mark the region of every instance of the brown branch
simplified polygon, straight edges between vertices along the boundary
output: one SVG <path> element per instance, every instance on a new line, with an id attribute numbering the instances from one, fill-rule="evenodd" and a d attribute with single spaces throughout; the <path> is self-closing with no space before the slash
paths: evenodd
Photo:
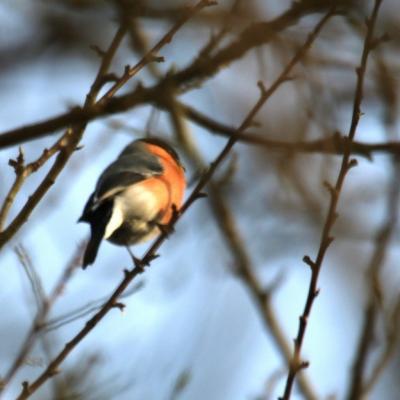
<path id="1" fill-rule="evenodd" d="M 126 0 L 115 0 L 115 3 L 118 9 L 121 18 L 124 22 L 127 27 L 130 40 L 130 46 L 134 52 L 139 54 L 140 57 L 142 57 L 150 50 L 149 41 L 147 36 L 142 28 L 138 19 L 137 10 L 139 4 L 139 9 L 143 4 L 142 0 L 137 1 L 135 7 L 135 11 L 132 16 L 127 10 L 129 11 L 130 3 Z M 148 70 L 152 75 L 152 76 L 158 80 L 162 78 L 162 74 L 158 67 L 156 63 L 150 63 L 148 66 Z"/>
<path id="2" fill-rule="evenodd" d="M 19 155 L 16 160 L 9 160 L 9 165 L 13 166 L 16 176 L 14 182 L 9 191 L 3 203 L 0 213 L 0 243 L 1 241 L 1 235 L 9 212 L 19 191 L 27 178 L 39 169 L 54 155 L 62 149 L 63 145 L 63 137 L 56 141 L 49 149 L 45 148 L 40 156 L 34 161 L 26 165 L 23 163 L 25 162 L 22 148 L 19 149 Z"/>
<path id="3" fill-rule="evenodd" d="M 313 153 L 334 154 L 341 155 L 350 148 L 350 143 L 348 137 L 340 135 L 340 133 L 335 133 L 330 136 L 325 138 L 307 141 L 282 141 L 268 138 L 264 135 L 247 132 L 244 134 L 237 135 L 238 141 L 244 144 L 260 146 L 271 151 L 284 151 L 290 153 Z M 235 134 L 235 129 L 214 119 L 209 117 L 192 107 L 180 102 L 179 105 L 186 117 L 200 126 L 211 131 L 212 133 L 228 137 Z M 352 153 L 371 159 L 373 153 L 378 152 L 394 155 L 400 155 L 400 142 L 392 141 L 381 143 L 367 143 L 352 141 L 351 146 Z"/>
<path id="4" fill-rule="evenodd" d="M 3 148 L 20 144 L 32 140 L 38 139 L 50 134 L 54 134 L 59 130 L 71 125 L 88 122 L 90 120 L 89 113 L 83 111 L 79 106 L 70 111 L 48 119 L 44 121 L 9 130 L 0 134 L 0 148 Z"/>
<path id="5" fill-rule="evenodd" d="M 291 8 L 276 18 L 270 21 L 252 24 L 247 28 L 233 41 L 214 55 L 204 58 L 199 58 L 186 68 L 173 74 L 169 74 L 157 84 L 148 88 L 138 87 L 130 94 L 111 99 L 108 103 L 85 109 L 75 108 L 68 112 L 38 123 L 10 130 L 0 134 L 0 148 L 7 147 L 45 136 L 69 125 L 85 123 L 93 119 L 113 113 L 125 111 L 130 108 L 146 103 L 157 103 L 157 99 L 162 96 L 165 86 L 173 86 L 182 91 L 191 88 L 203 80 L 211 77 L 221 69 L 226 67 L 232 62 L 240 59 L 248 51 L 255 47 L 269 43 L 277 34 L 295 23 L 302 17 L 311 13 L 320 12 L 329 7 L 330 2 L 323 0 L 304 0 L 293 4 Z M 345 7 L 350 5 L 345 1 L 333 1 Z"/>
<path id="6" fill-rule="evenodd" d="M 281 399 L 285 400 L 289 400 L 291 393 L 294 381 L 298 372 L 308 366 L 308 362 L 301 360 L 301 350 L 306 331 L 307 323 L 310 316 L 313 303 L 319 292 L 317 287 L 319 275 L 325 255 L 329 246 L 333 240 L 331 233 L 332 228 L 337 218 L 337 208 L 338 202 L 345 178 L 348 172 L 355 164 L 355 160 L 351 160 L 351 145 L 355 135 L 359 120 L 361 116 L 361 105 L 363 94 L 363 87 L 369 54 L 374 46 L 374 28 L 381 2 L 381 0 L 375 0 L 375 4 L 370 19 L 367 20 L 367 31 L 364 42 L 360 65 L 356 70 L 357 76 L 357 82 L 354 97 L 353 110 L 351 124 L 349 130 L 348 137 L 350 144 L 350 148 L 344 153 L 339 173 L 334 187 L 327 183 L 325 183 L 330 193 L 330 203 L 322 233 L 318 253 L 314 262 L 309 256 L 304 256 L 304 261 L 311 269 L 311 277 L 307 296 L 303 312 L 300 317 L 298 331 L 294 343 L 294 350 L 292 359 L 288 374 L 283 396 Z"/>
<path id="7" fill-rule="evenodd" d="M 4 133 L 6 139 L 4 146 L 13 145 L 25 140 L 25 131 L 29 137 L 31 132 L 41 131 L 43 127 L 45 133 L 73 124 L 77 124 L 90 121 L 95 118 L 124 111 L 129 108 L 147 102 L 156 102 L 157 93 L 139 86 L 135 91 L 122 99 L 118 96 L 102 107 L 95 107 L 85 110 L 77 108 L 60 116 L 42 123 L 19 129 L 10 133 Z M 290 153 L 317 153 L 342 155 L 350 146 L 348 137 L 335 133 L 326 138 L 307 141 L 296 141 L 292 142 L 275 140 L 256 133 L 249 132 L 245 134 L 237 135 L 238 141 L 244 144 L 261 146 L 272 151 L 286 151 Z M 216 134 L 228 137 L 235 134 L 236 129 L 211 118 L 192 107 L 179 101 L 182 112 L 192 121 Z M 371 143 L 352 141 L 351 145 L 352 153 L 372 159 L 373 153 L 385 153 L 391 155 L 400 155 L 400 142 L 394 141 Z M 168 110 L 169 106 L 166 100 L 157 106 Z M 20 133 L 24 139 L 17 139 Z M 8 143 L 7 136 L 13 141 Z M 0 149 L 2 141 L 0 136 Z"/>
<path id="8" fill-rule="evenodd" d="M 21 264 L 29 282 L 33 296 L 35 300 L 36 306 L 36 311 L 38 312 L 44 304 L 45 294 L 41 280 L 34 266 L 31 258 L 22 244 L 19 244 L 14 247 L 14 251 L 17 255 L 18 259 Z"/>
<path id="9" fill-rule="evenodd" d="M 104 296 L 102 298 L 88 302 L 88 303 L 75 309 L 69 311 L 64 314 L 58 316 L 46 321 L 43 325 L 43 332 L 47 333 L 58 329 L 61 327 L 85 317 L 100 309 L 105 303 L 108 300 L 109 296 Z M 120 299 L 126 298 L 134 294 L 144 286 L 144 282 L 139 282 L 127 290 L 120 297 Z"/>
<path id="10" fill-rule="evenodd" d="M 157 55 L 160 49 L 172 41 L 174 35 L 190 18 L 201 10 L 206 7 L 212 6 L 218 4 L 214 1 L 210 0 L 201 0 L 194 6 L 187 10 L 186 14 L 182 16 L 164 36 L 159 41 L 154 47 L 147 52 L 139 62 L 133 67 L 126 69 L 123 75 L 107 92 L 97 103 L 101 104 L 112 98 L 117 91 L 130 79 L 140 71 L 145 66 L 151 62 L 156 61 L 163 61 L 163 58 Z"/>
<path id="11" fill-rule="evenodd" d="M 46 305 L 47 301 L 45 291 L 43 287 L 42 281 L 29 255 L 24 247 L 20 244 L 15 247 L 15 251 L 19 260 L 23 267 L 25 273 L 29 281 L 31 288 L 36 304 L 36 310 L 35 315 L 37 316 L 42 310 Z M 39 340 L 46 358 L 44 363 L 51 361 L 51 345 L 47 337 L 40 335 Z M 22 361 L 21 366 L 29 361 L 27 353 L 27 357 Z M 8 380 L 4 383 L 7 384 Z M 31 303 L 29 300 L 29 304 Z"/>
<path id="12" fill-rule="evenodd" d="M 69 128 L 61 138 L 52 146 L 50 150 L 45 149 L 42 156 L 35 162 L 30 164 L 22 176 L 18 181 L 19 189 L 25 179 L 25 175 L 29 174 L 35 171 L 52 155 L 58 151 L 58 155 L 50 170 L 20 211 L 6 229 L 0 232 L 0 249 L 12 238 L 19 229 L 27 220 L 34 209 L 53 184 L 60 173 L 75 150 L 80 140 L 86 125 L 80 125 L 73 128 Z M 111 63 L 111 61 L 123 37 L 124 33 L 121 27 L 117 32 L 107 51 L 103 56 L 98 73 L 85 102 L 85 107 L 93 105 L 94 99 L 100 89 L 99 83 L 103 78 Z M 15 196 L 17 179 L 10 192 Z M 6 213 L 10 206 L 10 203 L 6 208 Z"/>
<path id="13" fill-rule="evenodd" d="M 85 325 L 70 341 L 66 343 L 64 348 L 53 360 L 39 377 L 33 383 L 24 382 L 22 391 L 17 400 L 26 399 L 49 379 L 57 373 L 59 367 L 77 345 L 90 333 L 109 311 L 115 308 L 119 308 L 118 299 L 135 277 L 144 272 L 145 268 L 149 266 L 153 260 L 157 257 L 156 253 L 166 239 L 178 220 L 189 208 L 194 202 L 203 196 L 202 191 L 207 184 L 211 179 L 214 173 L 227 156 L 236 142 L 236 136 L 231 136 L 227 143 L 209 168 L 203 175 L 182 207 L 178 212 L 174 213 L 170 223 L 168 229 L 163 230 L 141 259 L 135 259 L 135 265 L 133 269 L 129 270 L 125 270 L 125 276 L 108 300 L 104 305 Z M 332 10 L 323 17 L 314 30 L 308 37 L 304 45 L 295 55 L 291 61 L 268 90 L 265 89 L 261 83 L 259 86 L 261 91 L 260 98 L 249 112 L 238 129 L 237 134 L 242 133 L 251 125 L 254 118 L 261 108 L 274 92 L 286 79 L 293 66 L 299 61 L 311 45 L 324 25 L 333 14 Z"/>
<path id="14" fill-rule="evenodd" d="M 15 172 L 15 180 L 6 196 L 4 201 L 0 210 L 0 233 L 3 228 L 5 224 L 8 214 L 11 208 L 17 194 L 21 188 L 25 179 L 24 154 L 22 148 L 19 148 L 19 154 L 16 160 L 9 160 L 9 165 L 13 167 Z"/>
<path id="15" fill-rule="evenodd" d="M 102 60 L 96 77 L 86 98 L 84 108 L 90 107 L 95 104 L 98 95 L 101 89 L 107 81 L 107 74 L 110 68 L 111 64 L 116 52 L 120 45 L 126 33 L 126 29 L 125 26 L 120 26 L 115 35 L 107 51 L 103 53 L 102 51 L 100 54 Z"/>
<path id="16" fill-rule="evenodd" d="M 172 6 L 160 8 L 156 8 L 147 2 L 142 0 L 134 3 L 128 0 L 115 0 L 115 3 L 121 7 L 128 18 L 156 19 L 169 20 L 173 22 L 178 20 L 187 13 L 187 6 Z M 193 19 L 193 22 L 207 25 L 211 22 L 216 25 L 232 17 L 229 12 L 222 7 L 220 7 L 211 13 L 204 13 L 196 15 Z M 248 14 L 243 15 L 245 16 L 240 15 L 241 19 L 243 17 L 249 18 Z"/>
<path id="17" fill-rule="evenodd" d="M 308 0 L 303 0 L 298 2 L 294 2 L 290 8 L 279 16 L 272 20 L 267 22 L 258 22 L 250 25 L 239 34 L 237 39 L 228 44 L 212 57 L 200 58 L 196 58 L 191 65 L 175 74 L 172 79 L 174 86 L 186 91 L 187 88 L 196 87 L 204 80 L 210 78 L 216 74 L 222 66 L 226 67 L 232 62 L 236 60 L 241 59 L 244 54 L 252 48 L 267 44 L 276 37 L 277 33 L 296 23 L 302 17 L 311 13 L 322 12 L 330 8 L 332 3 L 341 3 L 341 5 L 345 5 L 344 1 Z"/>

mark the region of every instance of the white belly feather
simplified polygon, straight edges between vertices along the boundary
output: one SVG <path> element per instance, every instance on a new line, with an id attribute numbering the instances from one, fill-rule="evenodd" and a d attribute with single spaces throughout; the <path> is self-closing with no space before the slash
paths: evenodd
<path id="1" fill-rule="evenodd" d="M 146 223 L 156 218 L 157 214 L 159 213 L 159 209 L 157 199 L 151 191 L 145 189 L 139 185 L 133 185 L 114 197 L 114 204 L 111 217 L 106 227 L 104 238 L 107 239 L 112 235 L 114 231 L 120 227 L 126 218 L 136 218 Z"/>

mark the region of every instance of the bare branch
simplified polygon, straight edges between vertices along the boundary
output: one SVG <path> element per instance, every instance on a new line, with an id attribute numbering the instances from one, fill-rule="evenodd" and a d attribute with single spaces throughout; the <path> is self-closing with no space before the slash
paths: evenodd
<path id="1" fill-rule="evenodd" d="M 161 48 L 172 41 L 173 37 L 180 28 L 192 17 L 201 10 L 206 7 L 212 6 L 218 4 L 214 1 L 208 0 L 201 0 L 194 6 L 189 9 L 185 15 L 183 15 L 181 19 L 177 21 L 174 25 L 158 42 L 153 48 L 149 50 L 139 62 L 134 67 L 126 69 L 123 75 L 107 92 L 99 101 L 98 104 L 102 104 L 114 96 L 117 91 L 130 79 L 140 71 L 145 66 L 150 63 L 155 61 L 159 62 L 164 60 L 159 58 L 158 53 Z"/>
<path id="2" fill-rule="evenodd" d="M 311 310 L 315 299 L 318 294 L 317 284 L 319 275 L 326 252 L 333 239 L 331 236 L 331 230 L 335 222 L 337 215 L 337 206 L 338 202 L 345 178 L 349 170 L 352 147 L 351 145 L 355 135 L 357 127 L 361 114 L 360 106 L 362 101 L 364 78 L 366 72 L 368 57 L 372 47 L 374 28 L 381 2 L 381 0 L 375 0 L 375 4 L 367 28 L 360 64 L 356 71 L 357 75 L 357 82 L 354 97 L 353 110 L 351 123 L 348 135 L 350 145 L 350 149 L 344 153 L 339 173 L 334 188 L 331 192 L 329 208 L 327 214 L 321 237 L 319 249 L 312 269 L 310 282 L 307 296 L 303 312 L 301 315 L 297 334 L 294 343 L 294 350 L 291 364 L 289 370 L 282 400 L 289 400 L 296 375 L 302 369 L 306 368 L 308 364 L 303 362 L 301 358 L 301 350 L 306 331 L 308 320 L 311 314 Z"/>
<path id="3" fill-rule="evenodd" d="M 117 112 L 121 112 L 133 107 L 146 103 L 156 103 L 161 106 L 158 102 L 162 96 L 165 86 L 172 86 L 182 91 L 188 90 L 197 86 L 201 81 L 210 78 L 222 68 L 239 59 L 248 51 L 255 47 L 269 43 L 277 34 L 295 23 L 302 17 L 309 14 L 324 11 L 330 4 L 324 0 L 312 1 L 302 1 L 293 3 L 292 7 L 271 21 L 254 23 L 248 26 L 237 38 L 213 55 L 205 58 L 198 58 L 189 66 L 173 74 L 169 74 L 154 86 L 148 88 L 138 87 L 130 94 L 111 99 L 107 103 L 84 109 L 77 108 L 42 122 L 11 130 L 0 134 L 0 148 L 6 147 L 42 137 L 70 125 L 86 123 L 95 118 Z M 351 6 L 351 2 L 341 1 L 335 1 L 345 8 Z"/>
<path id="4" fill-rule="evenodd" d="M 76 149 L 85 129 L 85 124 L 72 128 L 68 128 L 64 134 L 49 150 L 45 149 L 41 157 L 33 163 L 31 163 L 22 178 L 18 179 L 18 176 L 10 192 L 13 197 L 20 188 L 26 175 L 36 171 L 49 157 L 58 152 L 58 155 L 54 163 L 45 177 L 7 228 L 0 232 L 0 249 L 9 241 L 27 220 L 35 208 L 53 184 L 67 163 L 73 153 Z M 95 82 L 90 90 L 85 102 L 85 107 L 92 106 L 96 95 L 100 89 L 98 82 L 100 82 L 108 69 L 114 56 L 116 51 L 120 44 L 124 34 L 123 30 L 119 29 L 116 34 L 102 60 Z M 10 207 L 8 206 L 6 213 Z"/>
<path id="5" fill-rule="evenodd" d="M 59 329 L 61 327 L 85 317 L 97 311 L 104 305 L 107 300 L 109 296 L 108 296 L 95 300 L 91 301 L 84 305 L 51 319 L 47 320 L 43 325 L 43 332 L 46 333 Z M 139 281 L 138 283 L 125 291 L 119 298 L 122 299 L 131 296 L 143 287 L 144 283 Z"/>

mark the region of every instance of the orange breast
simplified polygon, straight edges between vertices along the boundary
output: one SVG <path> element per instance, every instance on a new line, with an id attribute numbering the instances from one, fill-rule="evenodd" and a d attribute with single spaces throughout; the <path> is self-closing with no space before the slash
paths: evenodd
<path id="1" fill-rule="evenodd" d="M 167 224 L 171 219 L 174 205 L 178 210 L 182 205 L 184 193 L 186 187 L 186 183 L 183 169 L 168 152 L 158 146 L 151 144 L 146 144 L 151 151 L 151 152 L 159 157 L 164 169 L 163 175 L 150 178 L 140 183 L 145 188 L 152 191 L 156 196 L 159 202 L 161 213 L 161 218 L 160 223 Z"/>

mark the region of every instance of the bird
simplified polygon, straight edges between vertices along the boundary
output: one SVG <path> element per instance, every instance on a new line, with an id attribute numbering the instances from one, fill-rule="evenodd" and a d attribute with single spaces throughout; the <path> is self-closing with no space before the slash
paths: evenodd
<path id="1" fill-rule="evenodd" d="M 149 240 L 161 232 L 167 226 L 174 214 L 181 207 L 186 186 L 185 171 L 178 154 L 170 144 L 158 137 L 148 137 L 135 140 L 126 146 L 116 159 L 100 175 L 94 190 L 87 201 L 78 222 L 84 222 L 90 224 L 90 237 L 83 256 L 82 269 L 95 262 L 101 242 L 105 239 L 116 245 L 125 246 L 129 251 L 129 246 Z"/>

